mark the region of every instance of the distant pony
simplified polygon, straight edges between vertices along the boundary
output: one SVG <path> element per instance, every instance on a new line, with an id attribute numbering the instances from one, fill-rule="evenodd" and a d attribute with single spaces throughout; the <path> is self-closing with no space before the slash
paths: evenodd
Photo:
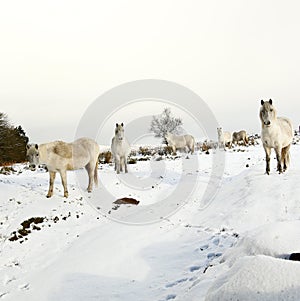
<path id="1" fill-rule="evenodd" d="M 176 154 L 176 149 L 185 148 L 187 147 L 188 149 L 191 153 L 192 155 L 194 152 L 195 144 L 195 140 L 193 136 L 191 135 L 183 135 L 179 136 L 172 134 L 169 132 L 167 132 L 165 136 L 165 138 L 169 146 L 172 148 L 174 154 L 175 152 Z"/>
<path id="2" fill-rule="evenodd" d="M 130 153 L 130 145 L 124 134 L 124 125 L 123 123 L 119 124 L 117 122 L 115 130 L 115 135 L 112 140 L 111 147 L 112 154 L 114 158 L 115 164 L 115 169 L 118 175 L 124 168 L 125 173 L 128 173 L 127 164 L 127 158 Z"/>
<path id="3" fill-rule="evenodd" d="M 260 117 L 262 128 L 261 134 L 261 138 L 266 155 L 266 172 L 269 176 L 270 170 L 270 159 L 271 149 L 274 148 L 276 153 L 277 163 L 277 171 L 280 173 L 284 172 L 287 168 L 289 164 L 290 158 L 289 151 L 293 138 L 293 131 L 291 122 L 288 118 L 282 117 L 277 117 L 276 110 L 272 103 L 271 99 L 267 102 L 261 101 L 261 106 L 259 115 Z"/>
<path id="4" fill-rule="evenodd" d="M 95 141 L 88 138 L 80 138 L 72 143 L 68 143 L 60 141 L 51 142 L 43 144 L 27 145 L 27 156 L 32 170 L 35 170 L 36 166 L 40 164 L 46 164 L 50 176 L 49 187 L 47 198 L 51 197 L 53 194 L 53 189 L 56 172 L 60 173 L 61 178 L 64 190 L 64 197 L 68 197 L 66 170 L 76 170 L 85 167 L 89 176 L 88 192 L 92 192 L 93 182 L 98 185 L 98 157 L 100 152 L 98 144 Z"/>
<path id="5" fill-rule="evenodd" d="M 232 135 L 231 133 L 227 131 L 223 132 L 223 131 L 222 127 L 218 127 L 220 128 L 217 128 L 218 138 L 218 143 L 220 149 L 222 147 L 224 150 L 227 145 L 230 149 L 232 145 Z"/>
<path id="6" fill-rule="evenodd" d="M 236 145 L 240 143 L 238 142 L 243 142 L 244 145 L 247 145 L 248 143 L 248 138 L 245 130 L 242 130 L 238 132 L 233 132 L 232 137 L 232 143 Z"/>

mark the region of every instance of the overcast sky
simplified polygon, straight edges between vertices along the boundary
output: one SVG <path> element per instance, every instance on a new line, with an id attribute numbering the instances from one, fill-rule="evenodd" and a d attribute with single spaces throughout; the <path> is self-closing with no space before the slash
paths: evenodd
<path id="1" fill-rule="evenodd" d="M 299 126 L 300 108 L 300 38 L 300 1 L 237 0 L 233 1 L 168 0 L 104 1 L 33 1 L 0 1 L 0 34 L 1 40 L 0 55 L 0 111 L 6 113 L 15 125 L 21 124 L 33 143 L 60 139 L 69 141 L 73 140 L 79 120 L 91 103 L 104 92 L 116 86 L 130 81 L 149 78 L 169 80 L 187 87 L 197 93 L 209 106 L 224 129 L 233 130 L 245 129 L 249 132 L 260 132 L 258 114 L 260 100 L 272 98 L 280 114 L 291 118 L 295 127 Z"/>

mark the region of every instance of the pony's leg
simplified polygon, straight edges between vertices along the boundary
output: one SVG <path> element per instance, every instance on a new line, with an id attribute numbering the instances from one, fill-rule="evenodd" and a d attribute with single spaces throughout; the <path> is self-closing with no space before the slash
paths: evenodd
<path id="1" fill-rule="evenodd" d="M 90 192 L 92 191 L 93 185 L 94 172 L 95 172 L 94 168 L 91 166 L 94 166 L 90 163 L 88 163 L 85 167 L 85 168 L 87 171 L 89 180 L 88 185 L 87 191 Z"/>
<path id="2" fill-rule="evenodd" d="M 67 182 L 67 179 L 66 170 L 62 171 L 64 170 L 61 170 L 60 173 L 61 178 L 63 187 L 64 189 L 64 197 L 68 198 Z"/>
<path id="3" fill-rule="evenodd" d="M 97 187 L 98 185 L 98 157 L 97 159 L 94 166 L 95 166 L 94 169 L 94 182 Z"/>
<path id="4" fill-rule="evenodd" d="M 120 172 L 123 172 L 124 161 L 124 157 L 120 157 Z"/>
<path id="5" fill-rule="evenodd" d="M 127 159 L 124 155 L 124 165 L 125 173 L 128 173 L 127 163 Z"/>
<path id="6" fill-rule="evenodd" d="M 121 164 L 120 160 L 120 156 L 116 156 L 115 158 L 116 166 L 116 171 L 118 175 L 120 172 L 120 162 Z"/>
<path id="7" fill-rule="evenodd" d="M 177 155 L 176 154 L 176 147 L 174 145 L 172 146 L 173 154 Z"/>
<path id="8" fill-rule="evenodd" d="M 282 173 L 282 167 L 281 160 L 282 162 L 282 157 L 281 152 L 282 154 L 282 149 L 278 147 L 276 148 L 275 149 L 277 161 L 277 171 L 280 173 Z"/>
<path id="9" fill-rule="evenodd" d="M 266 172 L 269 176 L 270 172 L 270 159 L 271 149 L 266 147 L 265 145 L 264 148 L 266 156 Z"/>
<path id="10" fill-rule="evenodd" d="M 286 147 L 282 149 L 282 158 L 283 172 L 286 171 L 287 168 L 289 163 L 289 153 L 290 145 L 286 146 Z"/>
<path id="11" fill-rule="evenodd" d="M 50 171 L 49 172 L 49 188 L 48 193 L 46 197 L 48 198 L 52 197 L 53 193 L 54 179 L 55 181 L 56 172 Z"/>

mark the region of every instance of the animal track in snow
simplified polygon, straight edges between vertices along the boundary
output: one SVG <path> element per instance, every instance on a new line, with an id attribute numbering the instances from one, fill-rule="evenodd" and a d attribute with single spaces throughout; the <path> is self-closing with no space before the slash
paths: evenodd
<path id="1" fill-rule="evenodd" d="M 176 296 L 175 294 L 171 294 L 167 296 L 166 299 L 167 300 L 173 300 L 177 297 Z"/>
<path id="2" fill-rule="evenodd" d="M 18 287 L 20 290 L 28 290 L 29 288 L 29 283 L 26 283 L 21 285 Z"/>
<path id="3" fill-rule="evenodd" d="M 201 268 L 201 266 L 192 266 L 189 268 L 190 272 L 194 272 L 200 270 Z"/>
<path id="4" fill-rule="evenodd" d="M 166 285 L 166 288 L 169 288 L 177 285 L 181 283 L 185 282 L 189 280 L 188 278 L 184 278 L 180 279 L 174 282 L 170 283 Z"/>
<path id="5" fill-rule="evenodd" d="M 218 232 L 213 234 L 207 239 L 201 242 L 198 247 L 194 251 L 199 259 L 187 268 L 185 272 L 184 276 L 176 280 L 165 285 L 165 289 L 167 289 L 169 298 L 164 300 L 171 300 L 176 299 L 181 297 L 180 293 L 188 290 L 196 284 L 200 282 L 204 273 L 206 273 L 209 268 L 216 265 L 220 263 L 223 253 L 229 248 L 235 245 L 237 241 L 239 236 L 237 234 L 226 229 L 222 229 L 222 230 Z M 205 232 L 213 233 L 213 229 L 207 229 L 203 231 Z"/>

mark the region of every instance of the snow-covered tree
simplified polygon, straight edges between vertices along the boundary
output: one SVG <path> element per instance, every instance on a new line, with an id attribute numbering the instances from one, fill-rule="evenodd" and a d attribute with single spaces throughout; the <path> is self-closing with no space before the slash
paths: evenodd
<path id="1" fill-rule="evenodd" d="M 165 108 L 162 113 L 162 114 L 154 116 L 153 117 L 151 122 L 150 131 L 154 133 L 155 137 L 159 137 L 163 139 L 163 143 L 166 143 L 165 138 L 164 138 L 167 132 L 169 132 L 175 134 L 180 134 L 180 133 L 182 129 L 181 127 L 183 123 L 181 118 L 177 118 L 172 116 L 171 109 L 169 108 Z"/>

